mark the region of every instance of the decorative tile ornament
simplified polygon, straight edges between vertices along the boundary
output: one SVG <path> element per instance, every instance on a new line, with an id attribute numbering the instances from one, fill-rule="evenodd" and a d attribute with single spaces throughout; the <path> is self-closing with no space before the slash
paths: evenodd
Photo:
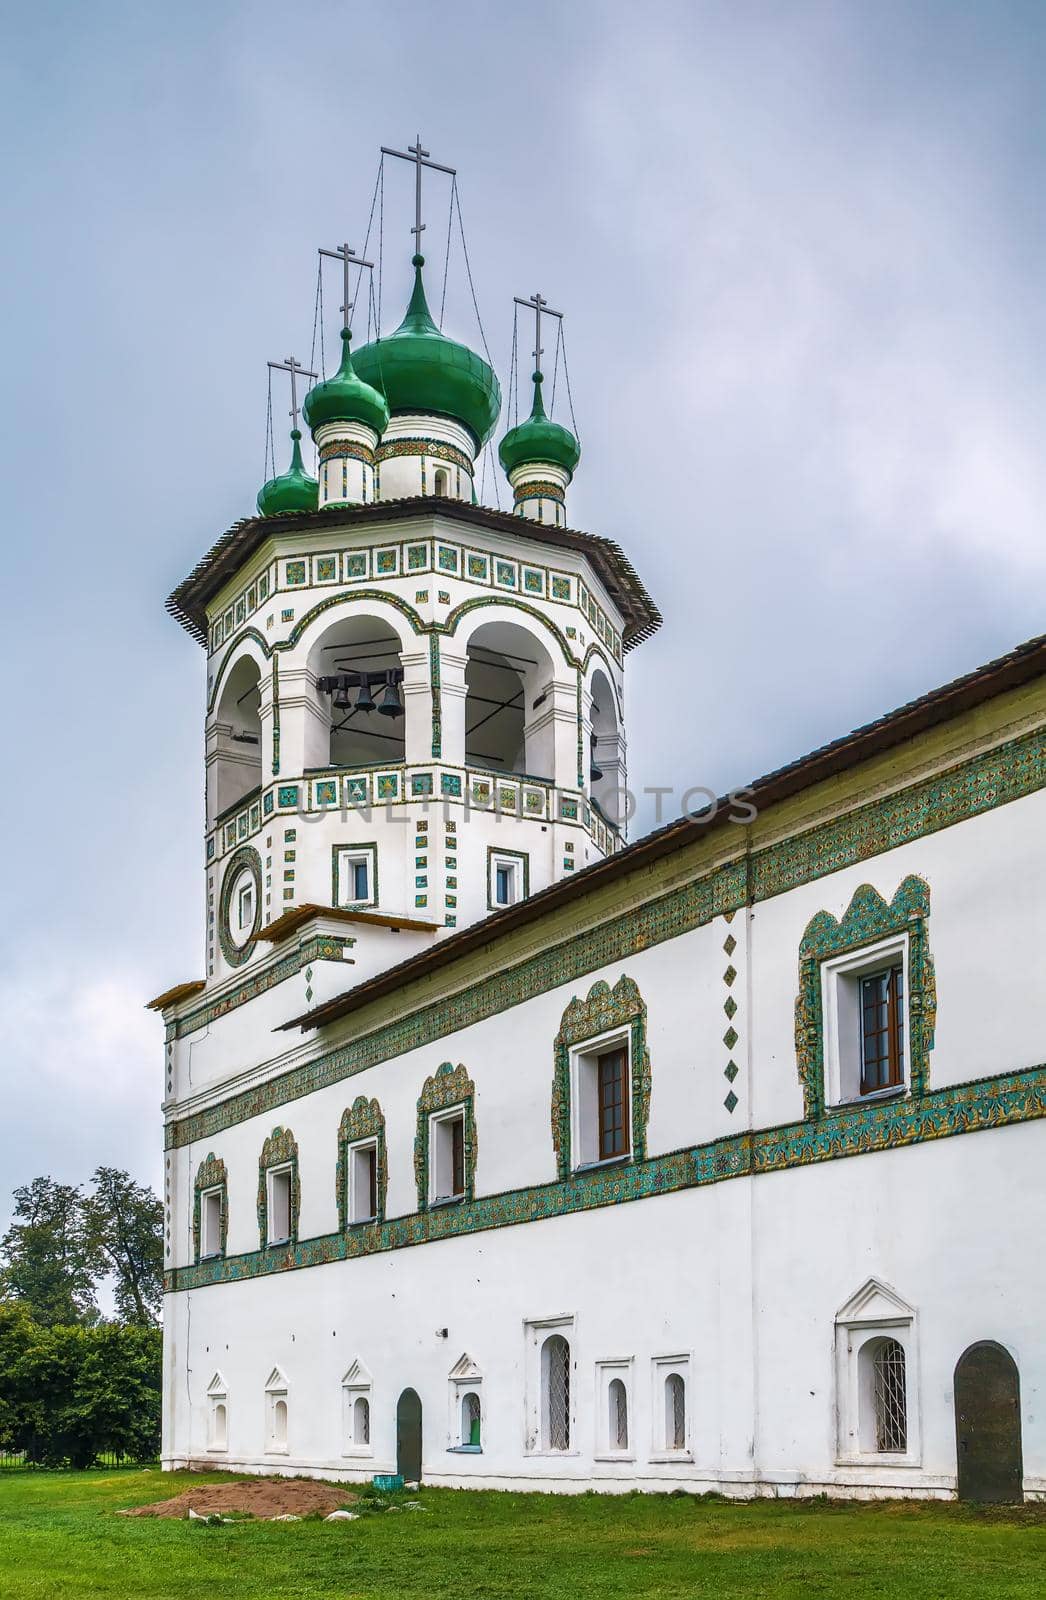
<path id="1" fill-rule="evenodd" d="M 623 974 L 612 989 L 603 979 L 593 984 L 585 1000 L 573 996 L 562 1017 L 554 1046 L 554 1068 L 551 1111 L 552 1138 L 561 1182 L 571 1175 L 571 1050 L 616 1028 L 628 1026 L 630 1037 L 632 1135 L 631 1160 L 644 1161 L 651 1088 L 650 1060 L 646 1044 L 647 1009 L 635 981 Z"/>
<path id="2" fill-rule="evenodd" d="M 369 801 L 369 780 L 366 774 L 345 778 L 345 792 L 346 800 L 349 805 L 367 805 Z"/>
<path id="3" fill-rule="evenodd" d="M 288 587 L 305 585 L 307 581 L 307 563 L 303 560 L 288 560 L 285 565 L 285 582 Z"/>
<path id="4" fill-rule="evenodd" d="M 230 857 L 226 865 L 220 895 L 218 921 L 219 941 L 224 959 L 229 966 L 235 968 L 247 962 L 254 952 L 261 923 L 262 869 L 260 856 L 253 846 L 243 844 Z M 232 936 L 230 919 L 232 895 L 236 882 L 246 868 L 251 874 L 254 886 L 254 919 L 250 935 L 242 946 L 238 946 Z"/>
<path id="5" fill-rule="evenodd" d="M 431 696 L 431 756 L 437 760 L 442 754 L 442 704 L 441 681 L 441 649 L 439 636 L 433 633 L 429 639 L 430 692 Z"/>
<path id="6" fill-rule="evenodd" d="M 738 1099 L 733 1090 L 730 1090 L 725 1098 L 723 1103 L 729 1114 L 732 1114 L 738 1103 Z"/>
<path id="7" fill-rule="evenodd" d="M 281 612 L 281 622 L 285 623 L 293 621 L 295 614 L 293 609 L 283 609 Z"/>
<path id="8" fill-rule="evenodd" d="M 277 803 L 280 808 L 297 808 L 299 801 L 299 787 L 295 785 L 284 785 L 277 788 Z"/>
<path id="9" fill-rule="evenodd" d="M 376 1145 L 376 1222 L 380 1224 L 385 1220 L 388 1173 L 385 1119 L 378 1101 L 361 1095 L 342 1114 L 338 1134 L 336 1193 L 340 1231 L 344 1233 L 351 1225 L 349 1219 L 349 1175 L 348 1146 L 373 1137 Z"/>
<path id="10" fill-rule="evenodd" d="M 481 581 L 487 581 L 489 572 L 489 558 L 483 555 L 469 553 L 467 557 L 467 576 L 471 579 Z"/>
<path id="11" fill-rule="evenodd" d="M 325 806 L 336 805 L 338 800 L 338 786 L 336 780 L 317 780 L 314 785 L 314 805 L 319 806 Z"/>
<path id="12" fill-rule="evenodd" d="M 399 798 L 400 776 L 397 772 L 396 773 L 378 774 L 376 780 L 376 792 L 378 800 L 395 800 Z"/>
<path id="13" fill-rule="evenodd" d="M 344 571 L 346 580 L 366 578 L 368 573 L 368 552 L 351 552 L 344 555 Z"/>
<path id="14" fill-rule="evenodd" d="M 314 557 L 314 580 L 317 584 L 337 581 L 338 573 L 337 558 L 334 554 Z"/>
<path id="15" fill-rule="evenodd" d="M 495 582 L 500 586 L 515 588 L 516 584 L 516 569 L 512 563 L 501 560 L 495 560 Z"/>
<path id="16" fill-rule="evenodd" d="M 433 793 L 433 776 L 430 772 L 420 774 L 413 774 L 411 778 L 411 797 L 431 797 Z"/>
<path id="17" fill-rule="evenodd" d="M 278 1126 L 264 1142 L 259 1160 L 259 1174 L 257 1196 L 257 1212 L 261 1250 L 266 1251 L 277 1246 L 270 1247 L 268 1241 L 268 1171 L 273 1167 L 289 1166 L 291 1171 L 290 1246 L 297 1243 L 300 1206 L 300 1179 L 298 1165 L 298 1147 L 290 1130 Z"/>
<path id="18" fill-rule="evenodd" d="M 447 773 L 441 773 L 441 793 L 446 796 L 460 798 L 462 794 L 462 779 L 460 775 Z"/>
<path id="19" fill-rule="evenodd" d="M 407 571 L 425 570 L 429 565 L 429 547 L 425 544 L 407 545 Z"/>
<path id="20" fill-rule="evenodd" d="M 228 1190 L 226 1166 L 223 1160 L 209 1153 L 198 1169 L 195 1177 L 192 1225 L 194 1263 L 198 1265 L 201 1259 L 202 1237 L 201 1197 L 206 1190 L 220 1189 L 220 1230 L 219 1253 L 224 1257 L 226 1252 L 228 1227 Z"/>
<path id="21" fill-rule="evenodd" d="M 841 922 L 825 910 L 818 913 L 807 926 L 799 947 L 799 992 L 795 1005 L 795 1039 L 798 1074 L 802 1085 L 806 1118 L 812 1121 L 825 1115 L 824 1054 L 824 1028 L 821 965 L 824 960 L 851 952 L 895 934 L 908 933 L 908 1019 L 909 1092 L 915 1098 L 925 1094 L 928 1084 L 928 1056 L 934 1042 L 937 1003 L 934 968 L 928 941 L 930 890 L 925 880 L 912 874 L 903 880 L 889 905 L 872 885 L 862 884 L 855 892 Z"/>
<path id="22" fill-rule="evenodd" d="M 438 546 L 438 569 L 457 575 L 459 568 L 459 558 L 457 550 L 452 547 L 442 545 Z"/>
<path id="23" fill-rule="evenodd" d="M 398 565 L 398 551 L 395 547 L 391 549 L 377 550 L 374 557 L 374 569 L 377 576 L 390 576 L 396 574 Z"/>
<path id="24" fill-rule="evenodd" d="M 430 1152 L 429 1147 L 430 1119 L 433 1114 L 461 1105 L 464 1115 L 464 1202 L 469 1203 L 474 1200 L 477 1150 L 474 1085 L 462 1063 L 455 1067 L 449 1062 L 444 1062 L 437 1069 L 436 1073 L 426 1080 L 417 1103 L 417 1125 L 414 1149 L 414 1164 L 418 1212 L 425 1213 L 429 1208 L 429 1194 Z"/>

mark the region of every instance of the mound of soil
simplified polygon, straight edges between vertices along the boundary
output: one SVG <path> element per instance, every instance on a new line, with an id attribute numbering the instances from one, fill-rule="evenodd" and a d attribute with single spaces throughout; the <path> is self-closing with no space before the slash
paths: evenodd
<path id="1" fill-rule="evenodd" d="M 255 1477 L 247 1480 L 191 1487 L 173 1498 L 125 1510 L 122 1515 L 173 1518 L 187 1518 L 190 1509 L 202 1516 L 221 1514 L 249 1514 L 258 1518 L 268 1518 L 288 1514 L 306 1516 L 319 1513 L 325 1514 L 353 1503 L 358 1497 L 344 1487 L 307 1479 L 281 1479 L 269 1477 Z"/>

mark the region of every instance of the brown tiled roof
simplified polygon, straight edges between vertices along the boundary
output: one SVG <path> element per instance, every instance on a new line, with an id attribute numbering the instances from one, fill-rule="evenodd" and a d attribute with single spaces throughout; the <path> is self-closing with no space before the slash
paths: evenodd
<path id="1" fill-rule="evenodd" d="M 1046 634 L 1016 647 L 1013 651 L 750 783 L 743 792 L 761 811 L 899 745 L 941 723 L 1046 673 Z M 444 967 L 465 954 L 539 918 L 581 892 L 629 874 L 725 824 L 732 812 L 729 795 L 720 800 L 706 821 L 683 816 L 611 856 L 557 882 L 525 900 L 469 926 L 322 1005 L 281 1025 L 284 1030 L 300 1027 L 304 1031 L 324 1026 L 391 992 L 414 977 Z"/>
<path id="2" fill-rule="evenodd" d="M 326 508 L 313 513 L 291 513 L 268 517 L 254 516 L 235 523 L 169 596 L 165 608 L 200 644 L 207 644 L 207 604 L 268 537 L 297 529 L 306 532 L 345 527 L 358 528 L 394 519 L 430 517 L 435 511 L 475 526 L 527 538 L 552 547 L 577 551 L 587 557 L 624 619 L 623 640 L 626 651 L 654 633 L 661 623 L 661 615 L 628 558 L 613 540 L 580 531 L 540 524 L 512 514 L 447 498 L 429 496 L 379 502 L 355 508 Z"/>

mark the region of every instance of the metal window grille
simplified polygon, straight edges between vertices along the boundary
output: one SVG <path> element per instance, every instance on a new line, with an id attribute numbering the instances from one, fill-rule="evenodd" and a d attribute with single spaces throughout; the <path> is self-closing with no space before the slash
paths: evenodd
<path id="1" fill-rule="evenodd" d="M 905 1452 L 907 1447 L 906 1367 L 904 1349 L 897 1340 L 884 1340 L 876 1350 L 873 1361 L 873 1387 L 876 1433 L 876 1450 L 886 1452 Z"/>
<path id="2" fill-rule="evenodd" d="M 666 1380 L 666 1440 L 668 1448 L 680 1450 L 685 1448 L 686 1430 L 685 1384 L 681 1375 L 672 1372 Z"/>
<path id="3" fill-rule="evenodd" d="M 547 1342 L 547 1382 L 546 1397 L 548 1445 L 551 1450 L 567 1450 L 570 1446 L 570 1350 L 567 1341 L 559 1335 L 553 1335 Z"/>
<path id="4" fill-rule="evenodd" d="M 354 1442 L 358 1445 L 366 1445 L 370 1443 L 370 1408 L 368 1398 L 359 1395 L 354 1402 Z"/>
<path id="5" fill-rule="evenodd" d="M 612 1449 L 621 1450 L 628 1450 L 628 1418 L 627 1395 L 624 1383 L 616 1378 L 611 1381 L 608 1392 L 610 1416 L 610 1441 Z"/>

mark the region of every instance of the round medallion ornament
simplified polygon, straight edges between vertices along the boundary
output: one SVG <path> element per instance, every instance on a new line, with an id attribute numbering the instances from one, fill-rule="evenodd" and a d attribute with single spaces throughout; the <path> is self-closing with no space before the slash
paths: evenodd
<path id="1" fill-rule="evenodd" d="M 228 862 L 223 880 L 218 915 L 219 940 L 223 956 L 228 965 L 237 967 L 245 963 L 253 953 L 261 924 L 262 876 L 260 855 L 253 847 L 244 844 L 235 851 Z"/>

